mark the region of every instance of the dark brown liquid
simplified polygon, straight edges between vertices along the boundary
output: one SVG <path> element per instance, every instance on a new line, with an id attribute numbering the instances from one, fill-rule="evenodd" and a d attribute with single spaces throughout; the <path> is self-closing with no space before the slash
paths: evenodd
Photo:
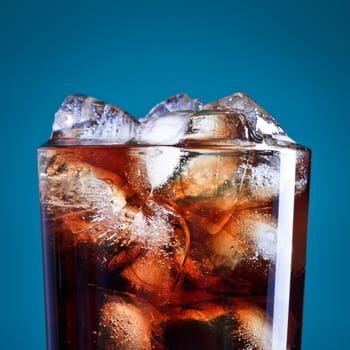
<path id="1" fill-rule="evenodd" d="M 276 234 L 280 216 L 279 195 L 275 193 L 269 179 L 254 181 L 254 166 L 264 170 L 271 163 L 278 170 L 281 155 L 276 152 L 252 152 L 238 153 L 198 151 L 181 151 L 180 164 L 163 181 L 150 179 L 150 169 L 145 166 L 153 160 L 147 155 L 149 149 L 121 147 L 86 147 L 40 148 L 39 155 L 42 225 L 48 350 L 167 349 L 270 349 L 273 343 L 276 269 Z M 307 186 L 295 194 L 291 271 L 283 283 L 290 283 L 288 322 L 288 349 L 300 349 L 302 317 L 308 199 L 308 190 Z"/>

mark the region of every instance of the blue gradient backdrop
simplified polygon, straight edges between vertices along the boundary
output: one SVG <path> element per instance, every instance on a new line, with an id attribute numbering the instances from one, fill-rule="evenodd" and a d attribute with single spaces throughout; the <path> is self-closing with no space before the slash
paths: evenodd
<path id="1" fill-rule="evenodd" d="M 1 150 L 1 184 L 0 325 L 0 349 L 45 349 L 45 343 L 39 209 L 37 186 L 36 148 L 49 137 L 54 112 L 67 94 L 77 92 L 88 94 L 118 105 L 137 116 L 142 116 L 157 102 L 175 93 L 182 92 L 210 101 L 237 91 L 245 91 L 276 117 L 292 137 L 313 149 L 313 165 L 303 350 L 349 349 L 349 245 L 349 160 L 348 139 L 350 90 L 349 85 L 350 40 L 349 9 L 346 1 L 190 1 L 56 1 L 7 1 L 2 2 L 0 14 Z"/>

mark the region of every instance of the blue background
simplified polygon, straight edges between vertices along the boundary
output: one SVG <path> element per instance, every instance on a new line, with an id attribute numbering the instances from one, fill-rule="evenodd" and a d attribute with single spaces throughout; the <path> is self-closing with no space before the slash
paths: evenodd
<path id="1" fill-rule="evenodd" d="M 7 1 L 1 3 L 0 21 L 1 143 L 1 182 L 0 327 L 0 349 L 45 349 L 45 341 L 39 209 L 37 185 L 36 148 L 47 139 L 50 133 L 54 113 L 66 95 L 76 92 L 87 94 L 120 106 L 137 116 L 142 116 L 157 102 L 178 92 L 186 92 L 207 102 L 237 91 L 245 91 L 280 121 L 290 136 L 313 149 L 313 164 L 303 349 L 349 349 L 349 230 L 349 166 L 348 139 L 350 90 L 349 85 L 350 42 L 349 9 L 345 1 L 208 1 L 83 1 Z"/>

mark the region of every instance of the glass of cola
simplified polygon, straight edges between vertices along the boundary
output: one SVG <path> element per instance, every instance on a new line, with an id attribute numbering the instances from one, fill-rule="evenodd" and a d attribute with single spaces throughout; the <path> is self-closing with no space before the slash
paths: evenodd
<path id="1" fill-rule="evenodd" d="M 301 349 L 301 339 L 309 190 L 310 150 L 294 142 L 271 116 L 245 94 L 237 93 L 206 105 L 181 93 L 156 105 L 144 118 L 137 120 L 120 108 L 83 95 L 69 95 L 56 114 L 50 140 L 38 149 L 39 176 L 48 350 L 198 350 L 268 350 Z"/>

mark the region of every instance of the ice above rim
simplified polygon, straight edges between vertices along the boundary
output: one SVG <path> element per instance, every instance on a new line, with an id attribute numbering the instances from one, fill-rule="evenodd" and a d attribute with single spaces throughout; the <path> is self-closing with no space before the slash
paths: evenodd
<path id="1" fill-rule="evenodd" d="M 200 99 L 192 99 L 186 94 L 177 94 L 157 104 L 145 117 L 138 120 L 121 108 L 84 95 L 74 94 L 67 97 L 55 115 L 50 141 L 56 143 L 72 142 L 76 144 L 132 144 L 155 145 L 174 145 L 192 142 L 238 144 L 247 143 L 262 143 L 269 139 L 290 143 L 294 143 L 271 115 L 270 115 L 247 95 L 239 92 L 204 105 Z"/>

